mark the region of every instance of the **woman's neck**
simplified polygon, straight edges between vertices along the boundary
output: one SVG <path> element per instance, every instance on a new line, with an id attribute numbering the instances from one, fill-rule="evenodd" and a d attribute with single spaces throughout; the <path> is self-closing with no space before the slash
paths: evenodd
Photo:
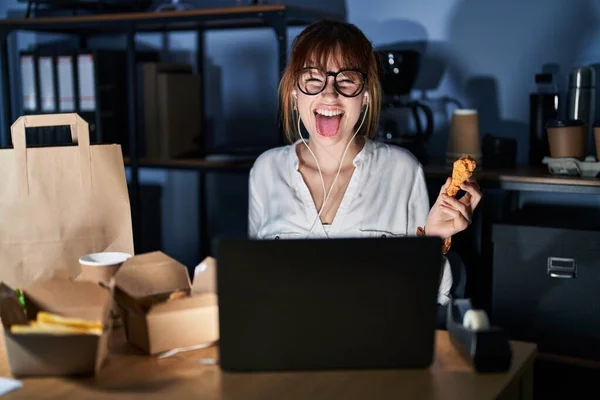
<path id="1" fill-rule="evenodd" d="M 322 172 L 328 174 L 337 173 L 342 157 L 344 158 L 342 168 L 343 170 L 353 165 L 353 160 L 360 151 L 364 143 L 363 138 L 354 138 L 346 151 L 347 142 L 341 142 L 331 146 L 324 146 L 320 145 L 315 141 L 309 141 L 308 146 L 317 159 Z M 318 169 L 314 159 L 305 145 L 301 143 L 302 149 L 299 153 L 301 163 L 311 168 Z"/>

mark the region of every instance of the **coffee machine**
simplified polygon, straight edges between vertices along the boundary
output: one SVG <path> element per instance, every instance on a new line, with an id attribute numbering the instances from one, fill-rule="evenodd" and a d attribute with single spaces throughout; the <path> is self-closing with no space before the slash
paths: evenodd
<path id="1" fill-rule="evenodd" d="M 424 103 L 411 99 L 410 94 L 418 75 L 422 55 L 417 50 L 390 50 L 380 49 L 376 51 L 380 62 L 380 79 L 383 92 L 382 108 L 377 135 L 377 140 L 386 143 L 401 146 L 412 152 L 423 165 L 427 164 L 428 160 L 426 145 L 434 130 L 434 121 L 432 109 Z"/>

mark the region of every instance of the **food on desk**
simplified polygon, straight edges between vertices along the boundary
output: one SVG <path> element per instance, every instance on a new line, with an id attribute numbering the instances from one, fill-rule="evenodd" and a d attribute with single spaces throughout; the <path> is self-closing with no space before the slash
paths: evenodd
<path id="1" fill-rule="evenodd" d="M 463 156 L 454 162 L 453 167 L 452 175 L 452 179 L 451 183 L 446 192 L 446 195 L 454 197 L 458 192 L 461 186 L 466 180 L 470 179 L 476 167 L 476 163 L 474 159 L 468 156 Z"/>
<path id="2" fill-rule="evenodd" d="M 183 298 L 188 296 L 188 293 L 184 290 L 180 290 L 170 294 L 167 300 L 167 302 L 178 299 Z"/>
<path id="3" fill-rule="evenodd" d="M 91 321 L 72 317 L 68 317 L 41 311 L 37 315 L 36 321 L 30 321 L 28 325 L 13 324 L 10 328 L 12 334 L 83 334 L 102 335 L 103 329 L 103 324 L 99 321 Z"/>
<path id="4" fill-rule="evenodd" d="M 25 300 L 23 292 L 19 289 L 15 289 L 15 293 L 18 299 L 20 305 L 23 310 L 25 310 Z"/>
<path id="5" fill-rule="evenodd" d="M 190 296 L 190 291 L 181 289 L 173 292 L 161 293 L 151 295 L 138 299 L 138 303 L 144 311 L 148 311 L 152 307 L 158 304 L 163 303 L 169 302 L 180 299 L 185 298 Z"/>

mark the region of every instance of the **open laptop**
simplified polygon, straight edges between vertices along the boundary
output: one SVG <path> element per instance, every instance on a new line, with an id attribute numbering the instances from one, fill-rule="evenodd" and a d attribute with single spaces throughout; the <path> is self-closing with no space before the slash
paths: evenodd
<path id="1" fill-rule="evenodd" d="M 441 275 L 441 239 L 426 237 L 405 237 L 401 238 L 316 239 L 272 240 L 222 239 L 218 246 L 217 286 L 219 299 L 220 367 L 228 371 L 264 371 L 389 368 L 426 368 L 433 362 L 438 287 Z"/>

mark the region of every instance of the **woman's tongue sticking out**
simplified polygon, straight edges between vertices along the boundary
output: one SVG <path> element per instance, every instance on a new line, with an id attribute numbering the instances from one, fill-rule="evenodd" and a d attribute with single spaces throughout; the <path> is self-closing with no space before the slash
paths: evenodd
<path id="1" fill-rule="evenodd" d="M 339 130 L 341 120 L 343 116 L 343 112 L 341 110 L 331 111 L 327 111 L 317 110 L 315 113 L 317 133 L 322 136 L 329 137 L 333 136 L 337 134 Z"/>

